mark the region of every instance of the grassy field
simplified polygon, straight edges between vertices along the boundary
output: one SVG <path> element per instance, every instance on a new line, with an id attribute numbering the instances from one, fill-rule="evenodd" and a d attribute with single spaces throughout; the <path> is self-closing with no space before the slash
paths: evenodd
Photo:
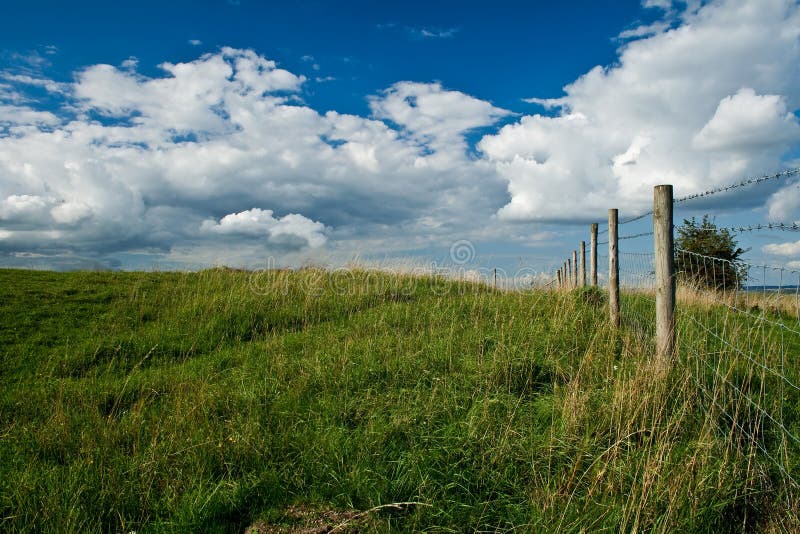
<path id="1" fill-rule="evenodd" d="M 678 356 L 671 363 L 654 360 L 650 335 L 651 297 L 632 293 L 623 299 L 623 328 L 616 333 L 607 326 L 604 293 L 590 290 L 501 292 L 473 284 L 360 271 L 334 272 L 307 270 L 253 274 L 219 269 L 193 273 L 64 273 L 0 270 L 0 530 L 78 532 L 245 531 L 276 532 L 328 525 L 338 531 L 687 531 L 691 532 L 788 531 L 800 528 L 797 505 L 800 451 L 787 434 L 800 435 L 800 390 L 798 339 L 769 325 L 701 304 L 681 306 Z"/>

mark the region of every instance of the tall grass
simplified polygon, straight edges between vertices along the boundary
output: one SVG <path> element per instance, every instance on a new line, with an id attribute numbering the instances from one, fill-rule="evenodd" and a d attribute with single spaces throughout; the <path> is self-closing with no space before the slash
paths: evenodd
<path id="1" fill-rule="evenodd" d="M 796 473 L 799 452 L 722 381 L 702 371 L 701 356 L 770 411 L 781 407 L 781 424 L 800 433 L 799 399 L 774 385 L 775 377 L 749 366 L 727 348 L 711 346 L 703 331 L 684 318 L 678 356 L 671 362 L 655 362 L 646 323 L 626 320 L 618 333 L 607 326 L 605 297 L 600 291 L 497 291 L 480 284 L 357 270 L 334 272 L 307 270 L 255 273 L 215 270 L 192 273 L 55 273 L 0 271 L 0 529 L 11 531 L 242 531 L 250 525 L 299 526 L 294 509 L 364 511 L 389 503 L 416 502 L 423 505 L 380 509 L 344 525 L 364 530 L 689 531 L 789 530 L 798 528 L 796 489 L 785 476 Z M 753 338 L 749 322 L 709 307 L 689 305 L 686 309 L 722 329 L 734 345 Z M 623 296 L 628 317 L 650 313 L 647 294 Z M 761 448 L 782 461 L 779 469 Z"/>

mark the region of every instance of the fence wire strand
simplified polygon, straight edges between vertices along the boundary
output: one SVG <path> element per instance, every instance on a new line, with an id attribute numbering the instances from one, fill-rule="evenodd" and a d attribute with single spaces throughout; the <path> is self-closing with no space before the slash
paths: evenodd
<path id="1" fill-rule="evenodd" d="M 673 203 L 681 203 L 695 199 L 702 198 L 726 192 L 751 185 L 758 184 L 769 181 L 784 178 L 788 178 L 800 174 L 800 168 L 794 168 L 772 174 L 749 178 L 736 183 L 707 190 L 707 191 L 689 195 L 675 199 Z"/>

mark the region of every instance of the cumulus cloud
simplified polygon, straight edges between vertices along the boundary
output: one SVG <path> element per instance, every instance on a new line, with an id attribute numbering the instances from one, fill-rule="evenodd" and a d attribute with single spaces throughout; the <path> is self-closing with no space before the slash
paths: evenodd
<path id="1" fill-rule="evenodd" d="M 483 139 L 479 146 L 507 182 L 511 200 L 498 213 L 504 220 L 565 220 L 580 214 L 588 218 L 603 217 L 605 207 L 619 206 L 630 212 L 646 210 L 653 184 L 673 183 L 678 194 L 689 194 L 779 167 L 784 153 L 798 138 L 798 124 L 791 112 L 800 105 L 800 45 L 800 8 L 790 0 L 768 0 L 756 3 L 740 0 L 710 2 L 699 8 L 690 3 L 682 14 L 681 26 L 630 42 L 621 47 L 618 62 L 608 67 L 596 67 L 565 87 L 565 96 L 554 99 L 531 99 L 536 103 L 561 109 L 557 116 L 529 115 Z M 670 9 L 669 2 L 648 2 L 649 6 Z M 565 198 L 564 191 L 575 191 L 574 197 Z"/>
<path id="2" fill-rule="evenodd" d="M 490 125 L 506 112 L 480 100 L 435 84 L 400 83 L 372 100 L 373 119 L 331 111 L 323 114 L 303 104 L 300 95 L 306 79 L 249 50 L 224 49 L 185 63 L 162 63 L 162 76 L 148 77 L 137 72 L 137 66 L 92 65 L 78 71 L 72 84 L 65 84 L 63 108 L 55 112 L 38 110 L 20 102 L 0 106 L 0 146 L 0 253 L 46 253 L 95 254 L 138 251 L 188 259 L 199 257 L 219 259 L 220 249 L 233 257 L 258 257 L 260 253 L 321 248 L 334 236 L 339 243 L 363 242 L 368 235 L 376 247 L 400 236 L 425 236 L 423 241 L 464 226 L 475 213 L 488 220 L 505 195 L 503 185 L 489 165 L 466 155 L 463 134 L 473 128 Z"/>
<path id="3" fill-rule="evenodd" d="M 130 117 L 134 123 L 162 130 L 166 128 L 181 132 L 221 133 L 230 125 L 218 108 L 237 96 L 259 95 L 280 91 L 297 91 L 305 79 L 277 67 L 275 63 L 252 52 L 224 48 L 220 54 L 208 54 L 193 62 L 180 64 L 164 63 L 160 66 L 169 76 L 153 79 L 145 78 L 133 72 L 122 71 L 110 65 L 97 65 L 87 68 L 79 74 L 75 92 L 85 110 L 92 110 L 114 118 Z"/>

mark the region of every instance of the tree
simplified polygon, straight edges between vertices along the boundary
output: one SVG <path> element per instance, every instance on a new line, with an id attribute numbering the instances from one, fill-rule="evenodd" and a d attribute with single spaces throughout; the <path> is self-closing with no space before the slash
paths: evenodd
<path id="1" fill-rule="evenodd" d="M 709 289 L 734 289 L 740 287 L 746 279 L 747 275 L 746 267 L 739 257 L 747 251 L 738 247 L 738 243 L 734 236 L 726 229 L 720 229 L 705 215 L 699 225 L 694 217 L 690 219 L 684 219 L 682 226 L 677 229 L 678 236 L 675 241 L 675 268 L 681 278 L 699 287 Z"/>

